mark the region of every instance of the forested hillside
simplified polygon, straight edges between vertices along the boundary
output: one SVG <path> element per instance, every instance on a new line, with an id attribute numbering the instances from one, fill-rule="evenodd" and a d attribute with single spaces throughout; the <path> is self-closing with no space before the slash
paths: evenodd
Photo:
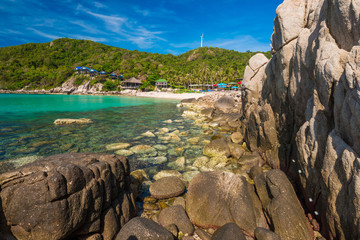
<path id="1" fill-rule="evenodd" d="M 213 83 L 221 81 L 228 82 L 242 77 L 246 66 L 250 57 L 257 53 L 250 52 L 242 53 L 231 50 L 209 47 L 204 47 L 189 51 L 181 55 L 177 56 L 170 54 L 163 54 L 140 52 L 136 50 L 132 51 L 116 47 L 113 47 L 87 40 L 79 40 L 64 38 L 55 40 L 51 43 L 32 43 L 10 47 L 0 48 L 0 89 L 7 89 L 12 90 L 24 88 L 33 89 L 43 88 L 47 89 L 61 85 L 65 81 L 74 74 L 74 67 L 79 66 L 85 66 L 93 68 L 100 71 L 123 73 L 125 78 L 136 77 L 144 79 L 151 75 L 157 75 L 161 78 L 167 79 L 171 85 L 176 85 L 204 83 Z M 270 58 L 270 51 L 264 54 Z"/>

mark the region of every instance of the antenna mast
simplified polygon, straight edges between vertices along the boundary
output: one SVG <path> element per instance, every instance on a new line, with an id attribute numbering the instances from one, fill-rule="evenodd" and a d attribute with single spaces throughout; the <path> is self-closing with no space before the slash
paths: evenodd
<path id="1" fill-rule="evenodd" d="M 201 47 L 203 47 L 203 33 L 201 36 Z"/>

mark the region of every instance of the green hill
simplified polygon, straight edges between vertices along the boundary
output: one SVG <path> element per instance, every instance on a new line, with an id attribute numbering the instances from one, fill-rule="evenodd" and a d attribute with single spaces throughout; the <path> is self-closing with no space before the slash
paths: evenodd
<path id="1" fill-rule="evenodd" d="M 74 74 L 73 67 L 80 66 L 85 66 L 93 68 L 100 71 L 123 73 L 125 79 L 132 77 L 139 77 L 145 79 L 151 75 L 157 75 L 161 78 L 167 79 L 171 85 L 179 85 L 193 83 L 207 83 L 222 81 L 232 81 L 236 78 L 242 77 L 246 66 L 250 57 L 257 53 L 250 52 L 242 53 L 236 51 L 210 47 L 206 47 L 195 49 L 178 56 L 170 54 L 162 54 L 142 52 L 136 50 L 132 51 L 116 47 L 113 47 L 87 40 L 78 40 L 63 38 L 52 41 L 52 44 L 48 43 L 32 43 L 16 46 L 0 48 L 0 89 L 7 89 L 11 90 L 20 89 L 26 86 L 30 89 L 38 89 L 43 88 L 47 89 L 59 86 L 70 77 Z M 270 58 L 270 52 L 266 52 L 266 56 Z"/>

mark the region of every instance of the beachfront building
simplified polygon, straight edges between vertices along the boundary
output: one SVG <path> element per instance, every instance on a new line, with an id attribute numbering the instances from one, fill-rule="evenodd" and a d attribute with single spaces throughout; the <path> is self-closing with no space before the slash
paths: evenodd
<path id="1" fill-rule="evenodd" d="M 190 84 L 189 86 L 191 90 L 197 91 L 204 90 L 210 90 L 214 89 L 214 86 L 210 84 Z"/>
<path id="2" fill-rule="evenodd" d="M 118 75 L 114 72 L 110 74 L 111 79 L 117 79 L 118 77 Z"/>
<path id="3" fill-rule="evenodd" d="M 125 89 L 135 89 L 139 88 L 142 84 L 143 83 L 139 80 L 133 77 L 131 78 L 126 80 L 122 82 L 122 88 Z"/>
<path id="4" fill-rule="evenodd" d="M 106 76 L 108 74 L 104 71 L 100 71 L 99 74 L 101 76 Z"/>
<path id="5" fill-rule="evenodd" d="M 89 74 L 91 69 L 87 67 L 82 67 L 80 71 L 80 74 Z"/>
<path id="6" fill-rule="evenodd" d="M 81 74 L 82 66 L 77 66 L 77 68 L 76 66 L 74 70 L 76 71 L 76 74 Z"/>
<path id="7" fill-rule="evenodd" d="M 94 77 L 98 75 L 100 73 L 98 71 L 94 69 L 90 69 L 90 71 L 89 72 L 91 77 Z"/>
<path id="8" fill-rule="evenodd" d="M 155 81 L 155 86 L 159 88 L 168 88 L 168 82 L 164 79 L 160 79 Z"/>

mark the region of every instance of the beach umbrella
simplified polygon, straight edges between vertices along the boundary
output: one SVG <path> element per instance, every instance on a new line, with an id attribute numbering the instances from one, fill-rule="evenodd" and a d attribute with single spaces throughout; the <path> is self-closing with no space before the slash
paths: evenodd
<path id="1" fill-rule="evenodd" d="M 241 85 L 242 83 L 242 81 L 239 81 L 237 84 Z"/>
<path id="2" fill-rule="evenodd" d="M 233 86 L 233 87 L 230 88 L 232 89 L 238 89 L 238 87 L 237 86 Z"/>
<path id="3" fill-rule="evenodd" d="M 218 87 L 222 88 L 226 88 L 227 84 L 223 83 L 219 83 L 218 85 L 217 83 Z"/>

